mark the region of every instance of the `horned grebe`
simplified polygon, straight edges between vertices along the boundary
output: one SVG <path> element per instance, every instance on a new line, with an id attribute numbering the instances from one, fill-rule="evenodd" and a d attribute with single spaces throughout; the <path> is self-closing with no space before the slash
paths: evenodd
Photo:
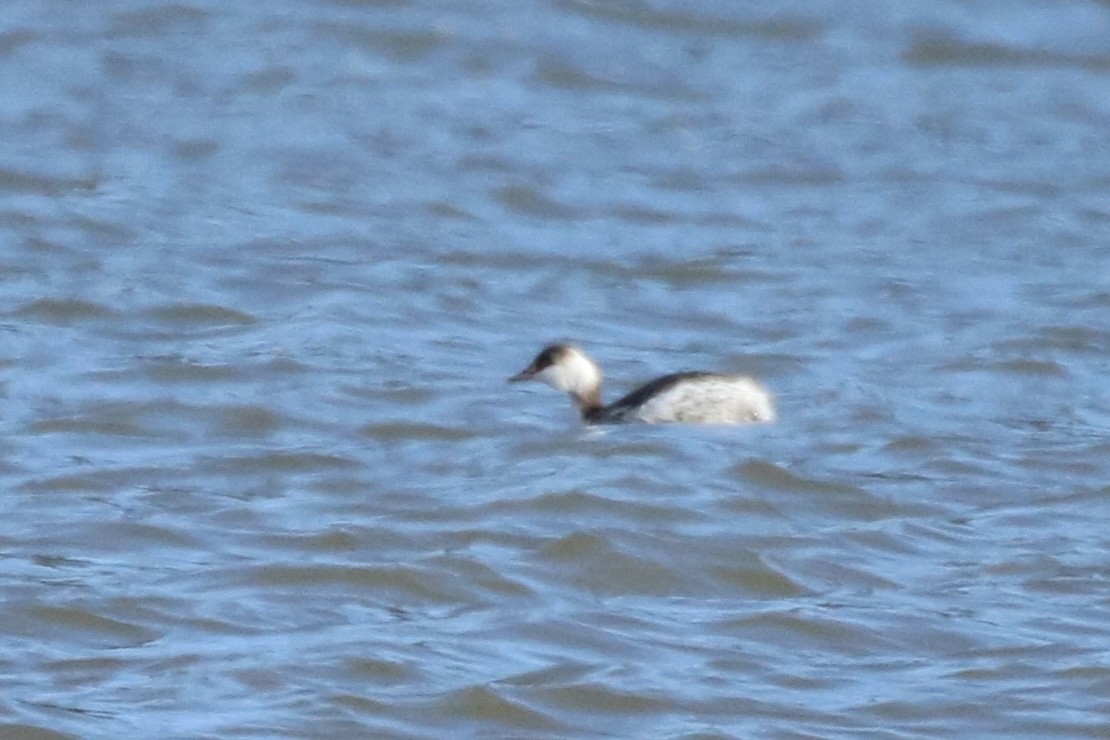
<path id="1" fill-rule="evenodd" d="M 544 348 L 527 368 L 507 380 L 511 382 L 533 379 L 540 380 L 556 389 L 570 393 L 585 423 L 662 422 L 676 422 L 718 424 L 736 424 L 774 421 L 776 415 L 771 395 L 756 381 L 750 377 L 703 372 L 682 372 L 666 375 L 649 382 L 609 405 L 603 405 L 601 399 L 602 374 L 596 363 L 577 347 L 569 345 L 551 345 Z"/>

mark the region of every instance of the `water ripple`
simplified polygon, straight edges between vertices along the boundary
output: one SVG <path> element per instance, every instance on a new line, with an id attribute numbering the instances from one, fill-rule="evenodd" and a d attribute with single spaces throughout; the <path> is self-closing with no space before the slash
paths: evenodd
<path id="1" fill-rule="evenodd" d="M 1107 307 L 1107 13 L 1100 3 L 967 3 L 757 4 L 567 0 L 541 5 L 332 0 L 308 6 L 197 2 L 65 4 L 9 0 L 0 39 L 5 145 L 0 153 L 0 477 L 0 581 L 5 597 L 0 736 L 619 737 L 899 736 L 1102 736 L 1106 734 L 1106 570 L 1110 445 Z M 751 429 L 670 425 L 585 428 L 562 393 L 504 382 L 544 341 L 580 341 L 604 361 L 608 399 L 662 373 L 701 368 L 759 375 L 778 398 L 780 421 Z"/>

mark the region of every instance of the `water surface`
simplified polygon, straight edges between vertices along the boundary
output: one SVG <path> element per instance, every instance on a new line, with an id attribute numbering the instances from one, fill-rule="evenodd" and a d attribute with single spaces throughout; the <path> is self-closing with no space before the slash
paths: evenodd
<path id="1" fill-rule="evenodd" d="M 0 12 L 0 119 L 6 144 L 0 152 L 0 515 L 0 732 L 9 737 L 939 737 L 1105 736 L 1110 732 L 1110 462 L 1110 51 L 1110 6 L 1103 2 L 777 3 L 447 3 L 387 2 L 82 4 L 12 0 Z M 583 429 L 559 393 L 503 383 L 550 339 L 578 340 L 604 365 L 611 397 L 656 374 L 694 368 L 756 373 L 778 396 L 780 422 L 767 427 Z"/>

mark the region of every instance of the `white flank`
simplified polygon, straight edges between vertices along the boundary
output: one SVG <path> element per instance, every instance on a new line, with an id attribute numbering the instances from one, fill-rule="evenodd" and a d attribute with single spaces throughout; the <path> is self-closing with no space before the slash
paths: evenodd
<path id="1" fill-rule="evenodd" d="M 771 395 L 754 379 L 741 376 L 711 376 L 680 381 L 674 386 L 650 398 L 631 414 L 633 418 L 646 423 L 677 422 L 715 424 L 730 424 L 774 421 L 776 415 Z"/>

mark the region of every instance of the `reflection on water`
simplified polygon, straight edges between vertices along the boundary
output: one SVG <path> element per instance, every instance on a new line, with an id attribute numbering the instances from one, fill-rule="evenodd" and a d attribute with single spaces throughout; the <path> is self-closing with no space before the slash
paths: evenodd
<path id="1" fill-rule="evenodd" d="M 539 7 L 319 3 L 288 9 L 203 3 L 89 5 L 13 2 L 0 41 L 6 147 L 0 155 L 0 333 L 3 632 L 0 729 L 11 736 L 595 736 L 845 735 L 1105 735 L 1107 724 L 1105 569 L 1110 414 L 1107 261 L 1108 12 L 1104 5 L 868 4 L 855 14 L 808 7 L 565 2 Z M 584 430 L 562 398 L 507 390 L 503 381 L 540 343 L 559 338 L 579 341 L 607 368 L 611 396 L 662 373 L 695 367 L 756 374 L 775 392 L 781 421 L 751 428 L 632 427 Z"/>

